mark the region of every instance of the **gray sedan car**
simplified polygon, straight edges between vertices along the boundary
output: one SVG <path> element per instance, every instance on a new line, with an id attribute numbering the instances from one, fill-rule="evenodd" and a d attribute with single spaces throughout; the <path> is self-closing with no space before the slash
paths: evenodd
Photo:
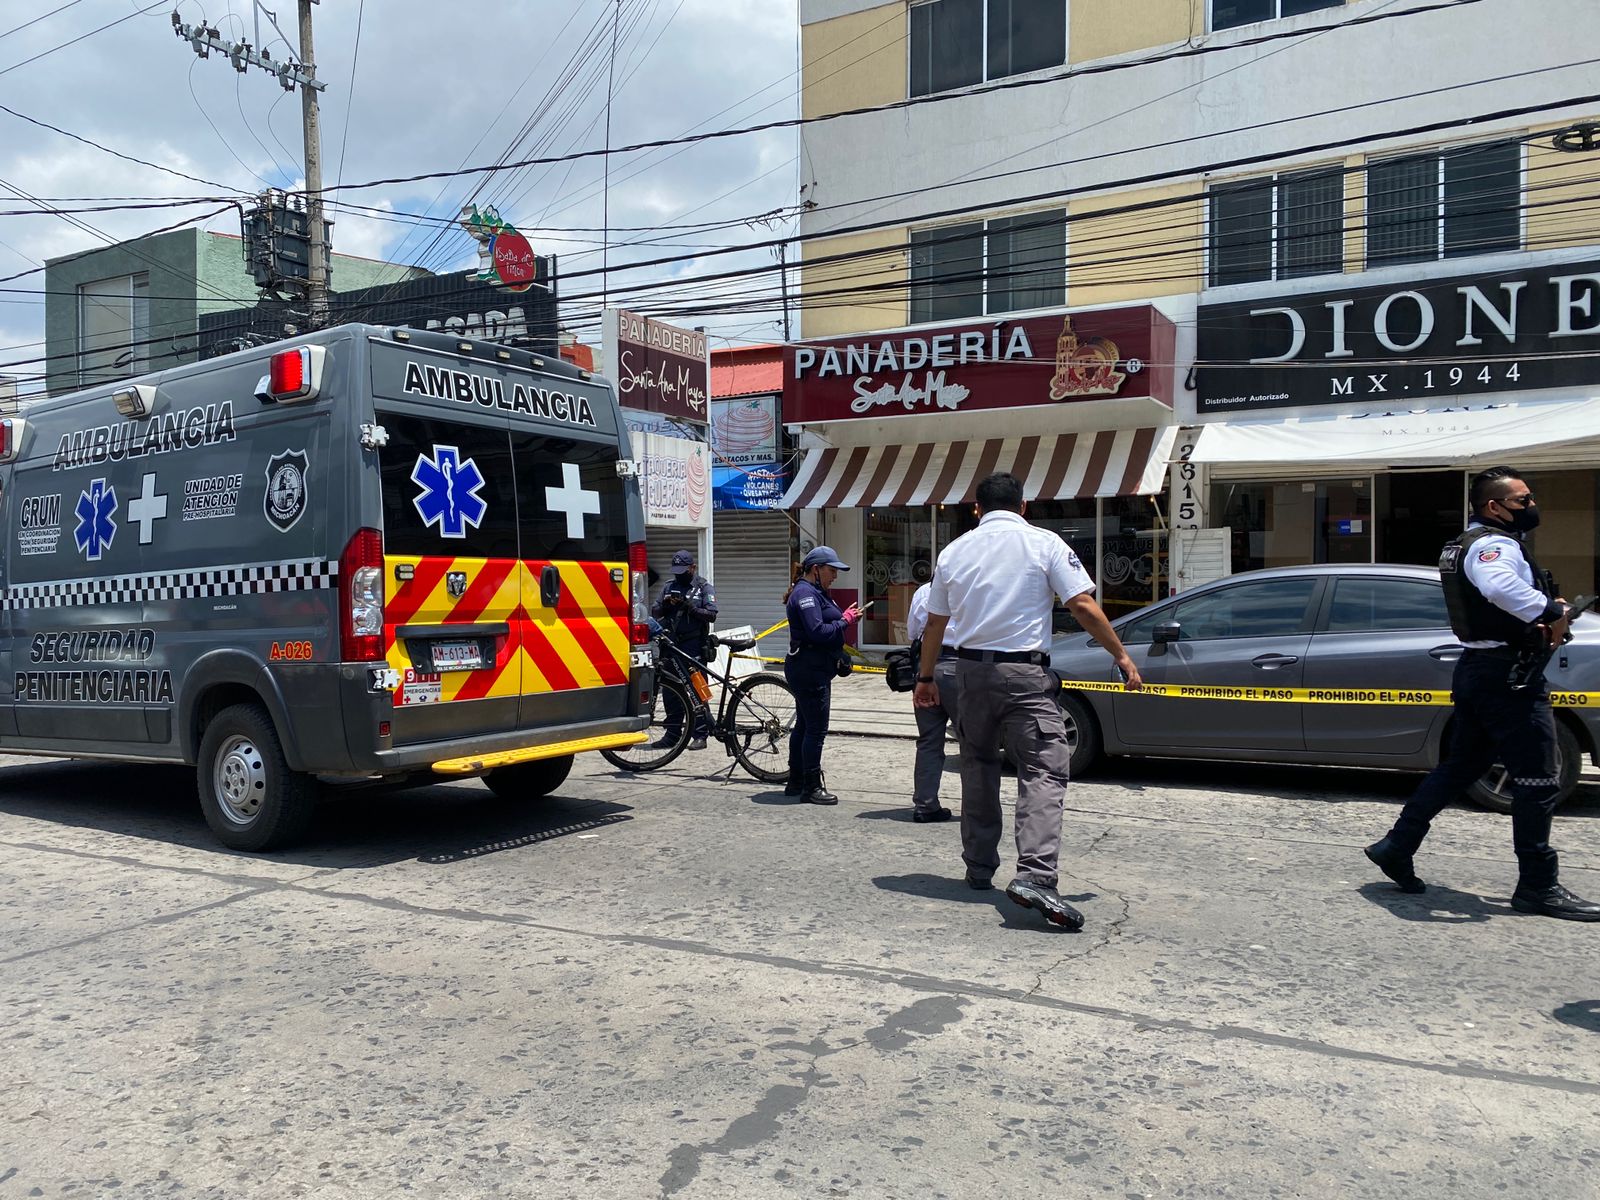
<path id="1" fill-rule="evenodd" d="M 1452 670 L 1463 649 L 1450 630 L 1437 570 L 1413 566 L 1329 564 L 1245 572 L 1171 597 L 1114 622 L 1120 636 L 1147 683 L 1333 689 L 1450 690 Z M 1067 690 L 1060 696 L 1073 744 L 1072 774 L 1087 772 L 1102 754 L 1222 759 L 1426 770 L 1437 764 L 1452 719 L 1449 707 L 1206 700 Z M 1554 656 L 1546 673 L 1552 690 L 1600 692 L 1600 618 L 1587 614 L 1574 622 L 1574 638 Z M 1575 786 L 1583 757 L 1600 755 L 1600 711 L 1565 707 L 1555 711 L 1563 797 Z M 1066 680 L 1113 681 L 1118 678 L 1109 658 L 1086 634 L 1058 634 L 1052 647 L 1052 668 Z M 1475 786 L 1473 799 L 1487 807 L 1509 811 L 1504 771 L 1497 767 Z"/>

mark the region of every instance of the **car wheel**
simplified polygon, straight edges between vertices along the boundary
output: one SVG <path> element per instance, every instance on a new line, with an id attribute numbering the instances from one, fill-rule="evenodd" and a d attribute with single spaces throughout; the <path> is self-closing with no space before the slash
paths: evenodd
<path id="1" fill-rule="evenodd" d="M 318 793 L 316 780 L 289 768 L 270 715 L 257 704 L 239 704 L 223 709 L 206 725 L 199 749 L 197 765 L 198 790 L 203 814 L 213 833 L 229 848 L 246 851 L 260 851 L 284 847 L 299 839 L 310 824 Z"/>
<path id="2" fill-rule="evenodd" d="M 1561 719 L 1555 721 L 1556 739 L 1556 766 L 1560 789 L 1557 803 L 1564 801 L 1575 788 L 1581 767 L 1582 753 L 1575 735 Z M 1469 795 L 1475 804 L 1490 811 L 1510 813 L 1512 809 L 1509 774 L 1501 763 L 1497 763 L 1469 789 Z"/>
<path id="3" fill-rule="evenodd" d="M 497 797 L 507 800 L 525 800 L 541 798 L 550 794 L 564 783 L 571 771 L 574 761 L 573 754 L 534 761 L 494 769 L 485 776 L 485 783 Z"/>
<path id="4" fill-rule="evenodd" d="M 1102 742 L 1097 720 L 1089 704 L 1080 696 L 1063 691 L 1058 701 L 1064 720 L 1071 749 L 1070 768 L 1071 778 L 1078 778 L 1090 771 L 1102 753 Z"/>

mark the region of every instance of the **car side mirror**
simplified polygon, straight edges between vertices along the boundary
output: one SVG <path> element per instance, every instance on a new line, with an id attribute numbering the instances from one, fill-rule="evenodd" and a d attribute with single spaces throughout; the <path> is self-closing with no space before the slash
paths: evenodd
<path id="1" fill-rule="evenodd" d="M 1156 645 L 1167 645 L 1178 641 L 1181 637 L 1181 625 L 1175 621 L 1167 621 L 1156 624 L 1152 631 L 1152 642 Z"/>

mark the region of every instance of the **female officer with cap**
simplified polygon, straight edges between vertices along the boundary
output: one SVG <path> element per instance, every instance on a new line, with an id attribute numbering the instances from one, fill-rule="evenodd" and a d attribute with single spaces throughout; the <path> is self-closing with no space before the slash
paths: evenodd
<path id="1" fill-rule="evenodd" d="M 843 650 L 845 630 L 860 617 L 855 604 L 841 611 L 827 591 L 841 571 L 850 570 L 828 546 L 817 546 L 801 562 L 801 573 L 785 597 L 791 644 L 785 663 L 785 676 L 796 696 L 797 719 L 791 734 L 789 757 L 789 779 L 784 792 L 814 804 L 834 805 L 839 798 L 825 789 L 821 766 L 823 741 L 828 731 L 831 688 Z"/>

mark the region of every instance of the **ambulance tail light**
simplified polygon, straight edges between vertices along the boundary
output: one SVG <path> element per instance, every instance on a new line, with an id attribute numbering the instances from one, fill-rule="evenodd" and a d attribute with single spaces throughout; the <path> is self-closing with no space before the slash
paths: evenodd
<path id="1" fill-rule="evenodd" d="M 327 349 L 320 346 L 304 346 L 272 354 L 268 374 L 258 383 L 256 395 L 262 400 L 281 404 L 302 402 L 314 399 L 320 394 Z"/>
<path id="2" fill-rule="evenodd" d="M 12 462 L 19 455 L 26 422 L 24 418 L 7 418 L 0 421 L 0 463 Z"/>
<path id="3" fill-rule="evenodd" d="M 650 645 L 651 639 L 649 624 L 650 618 L 648 607 L 648 565 L 646 543 L 641 542 L 629 544 L 629 565 L 631 577 L 630 645 Z"/>
<path id="4" fill-rule="evenodd" d="M 339 567 L 339 590 L 341 617 L 341 660 L 347 662 L 375 662 L 384 660 L 384 590 L 383 541 L 381 532 L 371 528 L 361 528 L 353 535 L 341 555 Z"/>

